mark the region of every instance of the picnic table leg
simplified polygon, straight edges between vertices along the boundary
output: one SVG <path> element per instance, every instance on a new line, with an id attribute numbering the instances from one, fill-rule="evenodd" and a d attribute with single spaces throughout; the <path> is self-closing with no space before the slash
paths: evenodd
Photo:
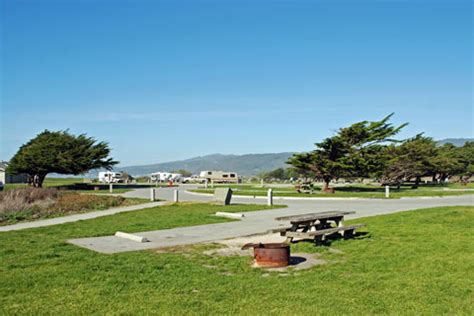
<path id="1" fill-rule="evenodd" d="M 296 232 L 298 228 L 298 224 L 293 224 L 289 231 Z M 289 244 L 293 241 L 293 237 L 288 237 L 287 235 L 285 242 L 285 243 Z M 280 235 L 283 236 L 283 233 Z"/>
<path id="2" fill-rule="evenodd" d="M 352 238 L 354 235 L 355 230 L 353 229 L 349 229 L 351 230 L 346 230 L 345 234 L 343 235 L 344 237 L 344 239 Z"/>
<path id="3" fill-rule="evenodd" d="M 315 244 L 316 245 L 318 246 L 323 244 L 324 240 L 325 240 L 324 235 L 318 235 L 320 236 L 315 236 L 314 240 Z"/>
<path id="4" fill-rule="evenodd" d="M 343 227 L 344 225 L 344 221 L 342 216 L 340 219 L 336 220 L 336 223 L 337 227 Z M 343 230 L 339 232 L 342 237 L 346 236 L 345 235 L 345 234 L 344 230 Z"/>

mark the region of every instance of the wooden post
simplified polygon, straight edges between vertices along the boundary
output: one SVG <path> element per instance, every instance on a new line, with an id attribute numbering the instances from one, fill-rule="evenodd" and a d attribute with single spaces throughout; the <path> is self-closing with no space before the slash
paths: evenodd
<path id="1" fill-rule="evenodd" d="M 386 185 L 385 188 L 385 197 L 388 198 L 389 198 L 390 194 L 390 189 L 389 185 Z"/>
<path id="2" fill-rule="evenodd" d="M 174 190 L 174 202 L 177 203 L 179 202 L 179 192 L 178 190 Z"/>
<path id="3" fill-rule="evenodd" d="M 154 188 L 150 188 L 150 201 L 154 202 L 155 200 L 155 190 Z"/>
<path id="4" fill-rule="evenodd" d="M 273 204 L 273 193 L 271 187 L 269 190 L 268 188 L 267 197 L 267 204 L 268 206 L 272 206 Z"/>

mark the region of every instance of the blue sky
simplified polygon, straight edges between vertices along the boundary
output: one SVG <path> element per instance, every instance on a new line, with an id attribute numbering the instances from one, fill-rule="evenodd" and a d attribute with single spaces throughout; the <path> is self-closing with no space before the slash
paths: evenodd
<path id="1" fill-rule="evenodd" d="M 103 1 L 95 0 L 41 1 L 1 0 L 1 109 L 0 159 L 9 159 L 23 143 L 45 129 L 56 130 L 68 129 L 74 133 L 84 133 L 110 143 L 114 157 L 124 165 L 161 162 L 214 153 L 254 153 L 311 150 L 314 142 L 329 136 L 338 128 L 360 120 L 375 120 L 395 111 L 394 123 L 411 122 L 400 137 L 407 137 L 423 131 L 436 139 L 473 136 L 472 31 L 472 1 L 147 1 Z"/>

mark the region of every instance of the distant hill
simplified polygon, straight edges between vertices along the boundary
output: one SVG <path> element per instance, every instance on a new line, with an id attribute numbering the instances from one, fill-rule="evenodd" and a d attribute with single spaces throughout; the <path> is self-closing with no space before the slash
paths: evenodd
<path id="1" fill-rule="evenodd" d="M 147 165 L 131 166 L 119 166 L 113 169 L 120 171 L 124 171 L 134 176 L 148 175 L 153 172 L 164 171 L 170 171 L 180 169 L 190 170 L 193 174 L 197 174 L 203 170 L 213 170 L 232 171 L 236 172 L 240 175 L 248 176 L 255 175 L 263 171 L 269 171 L 281 167 L 286 167 L 285 162 L 294 154 L 290 152 L 282 153 L 255 154 L 235 155 L 231 155 L 215 154 L 192 158 L 185 160 L 160 163 Z M 96 172 L 90 176 L 96 176 Z"/>
<path id="2" fill-rule="evenodd" d="M 459 147 L 463 146 L 466 142 L 469 142 L 474 141 L 474 138 L 448 138 L 446 139 L 445 139 L 437 141 L 437 142 L 439 145 L 443 145 L 447 143 L 450 143 L 454 145 Z"/>

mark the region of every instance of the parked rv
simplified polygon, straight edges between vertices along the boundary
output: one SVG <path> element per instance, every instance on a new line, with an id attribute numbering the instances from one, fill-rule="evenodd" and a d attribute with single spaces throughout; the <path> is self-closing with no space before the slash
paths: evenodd
<path id="1" fill-rule="evenodd" d="M 181 174 L 165 172 L 156 172 L 149 175 L 152 182 L 166 182 L 170 181 L 175 182 L 180 182 L 182 178 L 182 176 Z"/>
<path id="2" fill-rule="evenodd" d="M 193 175 L 189 177 L 183 177 L 182 179 L 182 183 L 204 183 L 205 181 L 206 180 L 196 175 Z"/>
<path id="3" fill-rule="evenodd" d="M 240 180 L 237 174 L 238 173 L 233 172 L 215 171 L 201 171 L 200 174 L 200 178 L 209 181 L 207 182 L 222 183 L 240 183 Z"/>
<path id="4" fill-rule="evenodd" d="M 106 183 L 117 183 L 124 182 L 124 176 L 122 172 L 104 171 L 106 172 L 99 172 L 98 178 L 99 180 L 99 182 Z"/>

